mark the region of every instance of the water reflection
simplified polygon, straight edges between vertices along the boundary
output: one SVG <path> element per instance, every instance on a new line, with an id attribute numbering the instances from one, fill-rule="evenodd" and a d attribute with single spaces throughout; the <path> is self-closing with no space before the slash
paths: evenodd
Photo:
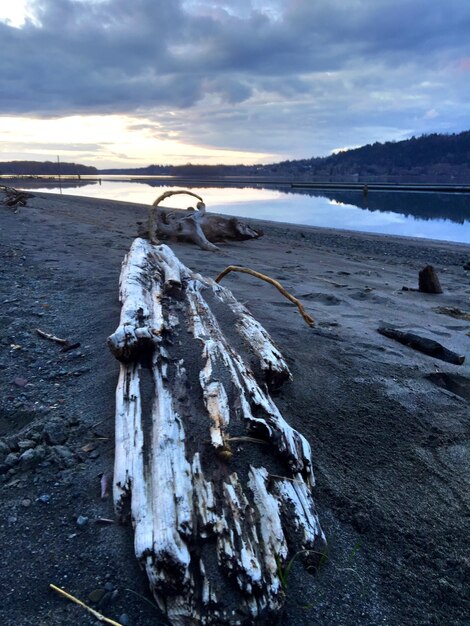
<path id="1" fill-rule="evenodd" d="M 63 183 L 63 193 L 76 195 L 125 201 L 130 203 L 151 204 L 158 195 L 171 188 L 186 188 L 196 190 L 204 199 L 209 210 L 230 215 L 325 227 L 470 243 L 470 195 L 454 193 L 379 191 L 370 191 L 366 196 L 360 191 L 304 189 L 292 189 L 286 185 L 237 185 L 197 183 L 178 185 L 165 181 L 150 179 L 139 182 L 102 179 L 101 184 L 96 180 Z M 176 196 L 166 201 L 164 205 L 185 208 L 193 203 L 189 196 Z M 43 186 L 36 191 L 59 192 L 58 187 Z"/>

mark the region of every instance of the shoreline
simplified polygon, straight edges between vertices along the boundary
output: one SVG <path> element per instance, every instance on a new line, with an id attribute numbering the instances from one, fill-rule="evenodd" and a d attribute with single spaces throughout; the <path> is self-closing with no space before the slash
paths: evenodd
<path id="1" fill-rule="evenodd" d="M 279 229 L 283 230 L 287 228 L 294 232 L 301 231 L 308 231 L 315 233 L 348 237 L 356 237 L 366 239 L 376 239 L 384 241 L 388 239 L 410 245 L 414 243 L 418 245 L 422 244 L 436 246 L 454 246 L 466 248 L 470 248 L 470 243 L 454 241 L 431 239 L 420 237 L 352 230 L 287 222 L 261 219 L 257 218 L 224 214 L 219 213 L 216 211 L 210 211 L 211 213 L 223 215 L 227 217 L 236 217 L 262 229 L 267 228 L 274 230 L 278 227 Z M 115 203 L 121 206 L 127 206 L 128 209 L 135 208 L 146 211 L 148 210 L 148 205 L 140 203 L 104 198 L 95 198 L 91 196 L 82 196 L 71 194 L 60 194 L 42 191 L 39 193 L 46 198 L 53 198 L 61 195 L 71 199 L 75 202 Z M 165 205 L 161 205 L 167 208 L 172 208 Z"/>
<path id="2" fill-rule="evenodd" d="M 465 583 L 470 571 L 465 555 L 468 541 L 470 434 L 468 415 L 470 396 L 470 321 L 437 312 L 438 306 L 468 311 L 470 245 L 249 219 L 266 231 L 259 240 L 221 244 L 219 253 L 205 252 L 190 244 L 169 243 L 186 266 L 213 278 L 228 264 L 244 265 L 271 275 L 302 302 L 317 324 L 309 329 L 297 312 L 272 286 L 241 274 L 232 274 L 223 281 L 271 335 L 290 366 L 294 379 L 274 397 L 287 421 L 310 441 L 317 484 L 313 496 L 330 546 L 328 559 L 314 575 L 297 559 L 289 576 L 283 624 L 306 626 L 319 622 L 333 626 L 438 626 L 444 623 L 465 626 L 470 608 L 470 593 Z M 0 204 L 0 300 L 3 305 L 0 329 L 2 385 L 0 400 L 0 454 L 8 446 L 11 464 L 0 476 L 0 512 L 5 566 L 0 573 L 0 585 L 6 590 L 0 614 L 4 623 L 28 626 L 45 621 L 50 626 L 94 623 L 78 608 L 49 593 L 48 584 L 55 583 L 85 601 L 93 591 L 108 586 L 119 593 L 100 611 L 114 619 L 126 612 L 133 626 L 148 626 L 164 619 L 145 600 L 150 600 L 146 580 L 134 558 L 132 528 L 113 523 L 101 524 L 95 520 L 115 518 L 110 498 L 100 499 L 100 476 L 112 472 L 114 448 L 114 395 L 118 368 L 105 343 L 119 321 L 118 282 L 121 262 L 148 211 L 146 205 L 40 192 L 16 213 Z M 433 339 L 466 356 L 464 365 L 452 365 L 420 353 L 377 333 L 378 326 L 389 325 Z M 417 286 L 419 269 L 428 264 L 436 266 L 445 293 L 437 296 L 401 289 Z M 82 344 L 78 349 L 63 353 L 57 345 L 38 336 L 35 328 Z M 34 465 L 20 463 L 20 441 L 44 454 Z M 80 515 L 89 519 L 82 527 L 77 522 Z"/>

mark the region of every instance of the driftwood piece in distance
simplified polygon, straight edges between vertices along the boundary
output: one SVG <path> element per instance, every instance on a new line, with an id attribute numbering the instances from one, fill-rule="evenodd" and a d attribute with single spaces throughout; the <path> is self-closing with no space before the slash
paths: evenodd
<path id="1" fill-rule="evenodd" d="M 20 190 L 14 189 L 16 188 L 1 185 L 0 189 L 5 195 L 3 202 L 4 205 L 14 208 L 21 206 L 26 206 L 28 199 L 35 196 L 31 193 Z"/>
<path id="2" fill-rule="evenodd" d="M 442 306 L 440 307 L 433 308 L 433 312 L 434 311 L 440 314 L 447 315 L 456 319 L 470 321 L 470 313 L 462 310 L 456 307 L 450 307 Z"/>
<path id="3" fill-rule="evenodd" d="M 433 266 L 429 265 L 422 269 L 419 273 L 419 291 L 426 293 L 435 294 L 441 294 L 443 293 L 437 273 Z"/>
<path id="4" fill-rule="evenodd" d="M 219 274 L 215 280 L 218 284 L 229 272 L 239 272 L 249 274 L 267 282 L 276 287 L 280 292 L 283 295 L 294 304 L 298 307 L 300 313 L 305 322 L 310 326 L 314 326 L 314 320 L 305 310 L 301 302 L 291 294 L 276 280 L 264 274 L 246 267 L 234 266 L 228 266 Z"/>
<path id="5" fill-rule="evenodd" d="M 405 345 L 418 351 L 433 357 L 453 364 L 460 365 L 464 363 L 465 357 L 454 352 L 446 348 L 438 342 L 409 332 L 402 331 L 392 328 L 381 327 L 377 330 L 382 335 L 395 340 Z"/>
<path id="6" fill-rule="evenodd" d="M 289 375 L 286 364 L 270 336 L 226 288 L 186 268 L 167 245 L 152 245 L 147 239 L 136 239 L 123 263 L 120 282 L 121 318 L 119 327 L 107 342 L 121 364 L 116 396 L 116 446 L 113 491 L 115 507 L 120 519 L 132 518 L 136 555 L 147 573 L 155 599 L 173 626 L 205 625 L 273 624 L 285 601 L 281 573 L 298 551 L 314 564 L 326 545 L 316 512 L 312 492 L 314 482 L 310 446 L 306 439 L 289 425 L 274 402 L 261 376 L 271 368 Z M 250 366 L 254 354 L 262 366 L 256 376 Z"/>
<path id="7" fill-rule="evenodd" d="M 166 240 L 170 239 L 195 242 L 201 249 L 209 251 L 217 251 L 218 247 L 214 244 L 228 239 L 239 240 L 246 240 L 260 237 L 263 233 L 234 217 L 207 213 L 205 205 L 201 197 L 192 192 L 184 190 L 175 190 L 166 192 L 157 198 L 151 207 L 149 207 L 148 230 L 147 236 L 152 243 L 157 243 L 159 239 Z M 165 208 L 157 205 L 165 199 L 178 194 L 186 194 L 199 199 L 195 209 L 191 207 L 186 210 Z"/>
<path id="8" fill-rule="evenodd" d="M 56 337 L 56 336 L 41 330 L 37 328 L 36 333 L 41 337 L 63 346 L 62 348 L 62 352 L 66 352 L 80 347 L 80 343 L 78 342 L 70 343 L 70 341 L 62 338 Z"/>

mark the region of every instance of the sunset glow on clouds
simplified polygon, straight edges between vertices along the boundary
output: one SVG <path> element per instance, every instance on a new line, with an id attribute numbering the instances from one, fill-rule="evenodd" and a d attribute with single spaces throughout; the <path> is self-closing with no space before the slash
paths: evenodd
<path id="1" fill-rule="evenodd" d="M 251 163 L 324 155 L 345 146 L 356 146 L 371 142 L 406 138 L 426 132 L 456 132 L 467 129 L 470 116 L 470 84 L 461 77 L 468 72 L 470 53 L 470 4 L 463 0 L 353 0 L 237 0 L 193 0 L 166 2 L 151 0 L 0 0 L 0 37 L 3 61 L 0 66 L 0 160 L 33 158 L 41 161 L 59 153 L 66 159 L 105 166 L 144 165 L 151 163 Z"/>

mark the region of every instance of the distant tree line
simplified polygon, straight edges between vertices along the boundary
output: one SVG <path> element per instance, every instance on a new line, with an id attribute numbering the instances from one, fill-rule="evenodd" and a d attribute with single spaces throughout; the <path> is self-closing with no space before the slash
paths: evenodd
<path id="1" fill-rule="evenodd" d="M 145 168 L 104 170 L 101 173 L 172 176 L 200 179 L 214 177 L 236 177 L 296 180 L 374 181 L 421 182 L 445 181 L 466 182 L 470 181 L 470 130 L 457 134 L 430 134 L 401 141 L 369 144 L 359 148 L 340 152 L 327 157 L 316 157 L 298 160 L 290 160 L 271 164 L 247 166 L 241 165 L 196 165 L 190 163 L 178 166 L 153 164 Z"/>
<path id="2" fill-rule="evenodd" d="M 45 161 L 47 162 L 27 161 L 8 161 L 4 162 L 0 162 L 0 175 L 45 175 L 57 176 L 59 172 L 59 167 L 57 162 Z M 97 168 L 74 163 L 60 162 L 60 174 L 67 175 L 91 175 L 99 173 Z"/>
<path id="3" fill-rule="evenodd" d="M 346 150 L 329 156 L 286 161 L 264 165 L 199 165 L 190 163 L 176 166 L 155 164 L 143 168 L 102 169 L 71 163 L 60 163 L 60 170 L 63 175 L 92 174 L 126 174 L 140 176 L 172 176 L 199 179 L 222 178 L 255 178 L 273 180 L 333 181 L 434 182 L 470 182 L 470 130 L 455 134 L 430 134 L 401 141 L 369 144 L 356 149 Z M 57 162 L 11 161 L 0 163 L 0 174 L 36 175 L 41 174 L 58 175 L 58 166 Z"/>

